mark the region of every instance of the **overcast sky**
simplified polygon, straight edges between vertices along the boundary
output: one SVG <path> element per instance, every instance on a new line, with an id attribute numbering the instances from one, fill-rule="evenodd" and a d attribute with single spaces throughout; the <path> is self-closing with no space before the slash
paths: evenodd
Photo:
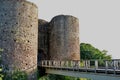
<path id="1" fill-rule="evenodd" d="M 119 36 L 120 32 L 120 0 L 27 0 L 33 2 L 38 6 L 39 10 L 39 18 L 49 21 L 51 20 L 51 18 L 57 15 L 62 14 L 68 15 L 72 15 L 78 18 L 79 18 L 80 24 L 80 38 L 81 42 L 89 43 L 93 45 L 95 47 L 101 50 L 105 49 L 106 50 L 109 52 L 107 53 L 112 55 L 114 59 L 116 58 L 120 58 L 120 40 Z"/>

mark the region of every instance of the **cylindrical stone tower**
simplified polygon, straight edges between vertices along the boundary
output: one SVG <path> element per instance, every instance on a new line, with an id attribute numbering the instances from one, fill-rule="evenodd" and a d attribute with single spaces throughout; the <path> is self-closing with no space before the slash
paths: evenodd
<path id="1" fill-rule="evenodd" d="M 38 30 L 38 62 L 41 60 L 47 60 L 48 58 L 48 24 L 50 24 L 46 21 L 41 19 L 39 19 L 38 24 L 39 25 Z"/>
<path id="2" fill-rule="evenodd" d="M 48 25 L 49 23 L 47 21 L 40 19 L 38 21 L 38 62 L 39 64 L 41 60 L 48 60 Z M 45 75 L 45 68 L 38 66 L 39 77 L 40 76 L 41 77 Z"/>
<path id="3" fill-rule="evenodd" d="M 79 20 L 75 17 L 67 15 L 60 15 L 55 17 L 51 20 L 50 25 L 49 41 L 49 51 L 50 59 L 53 60 L 80 60 L 80 54 L 79 39 Z"/>
<path id="4" fill-rule="evenodd" d="M 27 72 L 28 76 L 28 80 L 36 80 L 36 76 L 37 62 L 37 55 L 38 33 L 38 13 L 36 5 L 25 0 L 0 0 L 0 49 L 1 47 L 4 51 L 2 53 L 2 63 L 7 70 L 11 71 L 18 70 Z"/>

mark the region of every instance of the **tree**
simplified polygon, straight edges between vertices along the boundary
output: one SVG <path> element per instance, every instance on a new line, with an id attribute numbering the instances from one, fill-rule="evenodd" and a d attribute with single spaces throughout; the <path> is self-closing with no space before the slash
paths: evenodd
<path id="1" fill-rule="evenodd" d="M 109 52 L 105 50 L 101 51 L 98 49 L 94 47 L 90 44 L 86 43 L 81 43 L 80 46 L 81 59 L 85 60 L 88 59 L 111 59 L 111 55 L 107 55 L 107 52 Z"/>
<path id="2" fill-rule="evenodd" d="M 80 49 L 81 59 L 85 60 L 88 59 L 111 59 L 111 55 L 107 55 L 107 52 L 109 52 L 105 50 L 101 51 L 98 49 L 94 47 L 90 44 L 85 43 L 81 43 L 80 45 Z M 48 75 L 46 79 L 45 77 L 44 80 L 84 80 L 82 79 L 84 78 L 79 79 L 81 78 L 76 78 L 68 76 L 56 75 Z M 100 65 L 104 64 L 101 60 Z M 92 79 L 83 79 L 85 80 L 90 80 Z M 39 79 L 42 80 L 44 79 Z"/>

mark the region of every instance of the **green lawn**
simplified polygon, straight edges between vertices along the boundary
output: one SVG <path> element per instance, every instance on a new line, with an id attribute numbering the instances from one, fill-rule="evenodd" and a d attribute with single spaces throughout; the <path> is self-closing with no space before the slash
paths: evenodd
<path id="1" fill-rule="evenodd" d="M 1 76 L 0 79 L 1 80 L 2 80 Z"/>

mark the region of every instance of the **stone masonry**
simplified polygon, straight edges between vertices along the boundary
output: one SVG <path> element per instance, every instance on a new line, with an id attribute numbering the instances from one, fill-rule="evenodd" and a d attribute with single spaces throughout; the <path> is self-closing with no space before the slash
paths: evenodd
<path id="1" fill-rule="evenodd" d="M 2 63 L 4 66 L 6 68 L 11 71 L 17 70 L 24 71 L 28 74 L 28 80 L 36 80 L 37 76 L 36 74 L 37 64 L 37 53 L 38 45 L 37 47 L 38 41 L 37 42 L 38 36 L 38 13 L 36 5 L 25 0 L 0 0 L 0 49 L 1 47 L 4 51 L 2 53 Z"/>
<path id="2" fill-rule="evenodd" d="M 38 9 L 36 5 L 25 0 L 0 0 L 0 48 L 3 49 L 2 56 L 2 63 L 5 69 L 10 70 L 8 71 L 13 71 L 17 70 L 24 71 L 28 74 L 28 80 L 36 80 L 37 78 L 36 69 L 37 71 L 37 62 L 39 62 L 41 60 L 66 60 L 80 60 L 80 56 L 79 37 L 79 20 L 75 17 L 68 15 L 60 15 L 56 16 L 49 22 L 46 21 L 41 19 L 38 20 Z"/>
<path id="3" fill-rule="evenodd" d="M 39 22 L 39 31 L 38 46 L 39 46 L 38 51 L 39 52 L 38 55 L 38 63 L 41 60 L 46 60 L 44 59 L 50 60 L 48 59 L 53 60 L 80 60 L 80 55 L 79 38 L 79 20 L 75 17 L 68 15 L 60 15 L 56 16 L 49 22 L 40 19 Z"/>
<path id="4" fill-rule="evenodd" d="M 49 25 L 50 26 L 49 41 L 49 55 L 51 56 L 49 56 L 51 60 L 80 60 L 80 54 L 79 39 L 79 20 L 75 17 L 67 15 L 61 15 L 54 17 L 51 21 Z"/>
<path id="5" fill-rule="evenodd" d="M 38 24 L 39 28 L 38 26 L 38 61 L 43 60 L 49 59 L 48 58 L 48 28 L 49 24 L 48 26 L 49 23 L 47 21 L 40 19 L 38 21 L 39 26 Z"/>

